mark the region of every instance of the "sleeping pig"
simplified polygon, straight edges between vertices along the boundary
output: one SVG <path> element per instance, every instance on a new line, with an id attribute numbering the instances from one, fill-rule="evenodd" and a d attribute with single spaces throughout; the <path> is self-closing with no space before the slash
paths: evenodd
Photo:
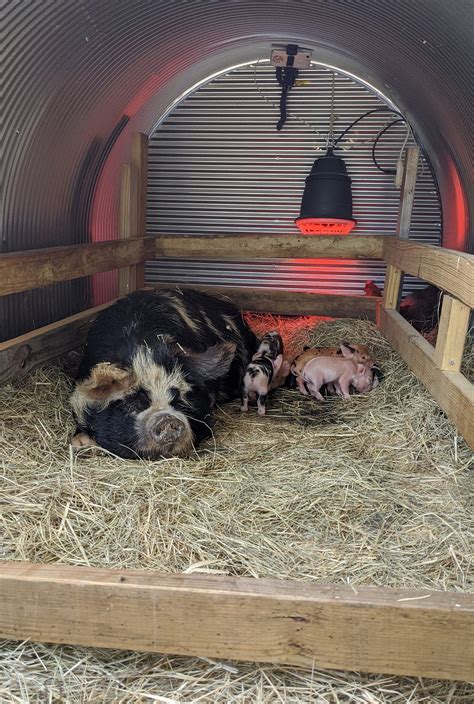
<path id="1" fill-rule="evenodd" d="M 280 353 L 274 360 L 266 356 L 261 357 L 251 362 L 247 367 L 242 386 L 242 402 L 241 411 L 244 412 L 248 411 L 248 401 L 257 399 L 258 415 L 265 415 L 265 405 L 268 393 L 270 390 L 272 381 L 282 366 L 283 358 Z"/>
<path id="2" fill-rule="evenodd" d="M 312 359 L 305 366 L 302 373 L 297 379 L 298 389 L 305 395 L 311 395 L 320 401 L 324 400 L 320 392 L 321 386 L 333 384 L 338 394 L 346 399 L 350 398 L 348 387 L 352 386 L 359 392 L 370 391 L 373 387 L 373 372 L 367 364 L 356 363 L 354 360 L 340 357 L 326 357 L 320 356 Z"/>

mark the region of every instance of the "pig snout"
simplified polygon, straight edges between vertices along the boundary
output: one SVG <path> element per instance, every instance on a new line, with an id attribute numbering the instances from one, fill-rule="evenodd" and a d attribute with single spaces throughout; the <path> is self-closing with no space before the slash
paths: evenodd
<path id="1" fill-rule="evenodd" d="M 150 457 L 162 457 L 183 456 L 192 450 L 193 442 L 193 436 L 188 421 L 182 414 L 166 411 L 158 412 L 150 409 L 138 420 L 137 428 L 144 454 Z"/>
<path id="2" fill-rule="evenodd" d="M 185 424 L 173 415 L 167 414 L 159 414 L 158 416 L 154 416 L 150 419 L 149 424 L 148 431 L 157 444 L 170 445 L 174 443 L 182 437 L 186 430 Z"/>

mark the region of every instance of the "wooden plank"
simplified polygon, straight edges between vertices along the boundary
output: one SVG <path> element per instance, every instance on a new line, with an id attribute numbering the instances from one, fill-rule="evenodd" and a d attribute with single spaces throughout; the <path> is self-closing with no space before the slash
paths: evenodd
<path id="1" fill-rule="evenodd" d="M 400 296 L 400 292 L 402 272 L 390 264 L 387 264 L 383 296 L 383 305 L 388 309 L 396 309 L 398 306 Z"/>
<path id="2" fill-rule="evenodd" d="M 178 236 L 168 235 L 156 236 L 156 257 L 211 258 L 316 258 L 381 259 L 383 255 L 383 236 L 303 236 L 295 234 L 285 236 L 253 235 L 231 235 L 206 236 L 188 235 Z"/>
<path id="3" fill-rule="evenodd" d="M 235 303 L 241 310 L 255 312 L 263 312 L 284 315 L 309 315 L 346 318 L 364 317 L 375 321 L 375 310 L 377 297 L 365 296 L 352 296 L 283 291 L 258 288 L 222 287 L 193 284 L 179 284 L 178 289 L 192 289 L 206 292 L 212 295 L 227 297 Z M 177 288 L 174 284 L 152 284 L 155 289 L 168 289 Z"/>
<path id="4" fill-rule="evenodd" d="M 154 258 L 155 246 L 154 238 L 149 238 L 135 238 L 122 241 L 118 240 L 78 245 L 64 246 L 9 253 L 0 255 L 0 296 L 47 285 L 125 266 Z"/>
<path id="5" fill-rule="evenodd" d="M 141 133 L 134 133 L 132 136 L 131 153 L 131 163 L 137 171 L 138 175 L 138 196 L 137 205 L 138 209 L 137 218 L 138 228 L 136 233 L 140 236 L 146 236 L 146 230 L 147 187 L 148 165 L 148 135 Z M 137 288 L 143 288 L 145 284 L 145 263 L 143 262 L 136 265 L 136 282 Z"/>
<path id="6" fill-rule="evenodd" d="M 470 313 L 470 308 L 458 300 L 445 293 L 443 299 L 434 359 L 437 367 L 440 369 L 450 371 L 459 371 L 460 369 L 469 323 Z"/>
<path id="7" fill-rule="evenodd" d="M 470 447 L 474 449 L 474 386 L 458 371 L 445 371 L 437 368 L 435 364 L 435 350 L 420 333 L 415 330 L 396 310 L 385 310 L 381 304 L 378 313 L 380 330 L 424 385 L 443 410 L 453 422 Z"/>
<path id="8" fill-rule="evenodd" d="M 419 154 L 419 146 L 409 147 L 406 151 L 406 156 L 404 164 L 401 188 L 399 209 L 397 220 L 397 233 L 400 238 L 405 239 L 409 239 L 412 212 L 416 185 Z"/>
<path id="9" fill-rule="evenodd" d="M 467 681 L 474 677 L 472 654 L 474 646 L 474 596 L 455 592 L 357 587 L 218 576 L 185 575 L 23 563 L 4 563 L 0 574 L 0 634 L 1 638 L 123 649 L 240 660 L 281 663 L 309 667 L 320 667 L 392 674 L 432 677 Z"/>
<path id="10" fill-rule="evenodd" d="M 123 164 L 121 171 L 120 206 L 119 225 L 119 235 L 120 239 L 128 239 L 137 237 L 139 233 L 138 228 L 138 171 L 132 164 Z M 137 286 L 137 264 L 119 268 L 118 281 L 118 296 L 124 296 L 136 290 Z"/>
<path id="11" fill-rule="evenodd" d="M 474 255 L 434 246 L 407 241 L 398 238 L 386 237 L 383 244 L 384 256 L 387 262 L 406 273 L 416 276 L 441 288 L 454 296 L 470 307 L 474 307 Z"/>
<path id="12" fill-rule="evenodd" d="M 66 318 L 0 344 L 0 385 L 22 377 L 36 367 L 79 347 L 84 342 L 92 320 L 103 310 L 109 306 L 115 301 L 111 301 Z"/>

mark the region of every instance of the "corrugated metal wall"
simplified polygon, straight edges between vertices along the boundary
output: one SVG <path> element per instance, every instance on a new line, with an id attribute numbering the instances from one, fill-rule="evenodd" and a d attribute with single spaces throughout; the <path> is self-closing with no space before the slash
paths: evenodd
<path id="1" fill-rule="evenodd" d="M 289 98 L 290 118 L 280 134 L 274 129 L 278 118 L 279 89 L 272 67 L 260 63 L 235 69 L 214 79 L 183 99 L 159 126 L 150 139 L 147 228 L 149 233 L 188 233 L 204 235 L 214 233 L 288 234 L 298 232 L 293 220 L 298 216 L 305 178 L 315 158 L 324 153 L 333 101 L 336 135 L 364 112 L 386 104 L 364 85 L 341 73 L 336 74 L 333 82 L 333 71 L 317 65 L 299 75 L 304 85 L 293 88 Z M 384 272 L 382 263 L 338 261 L 331 264 L 290 260 L 278 264 L 275 260 L 230 262 L 161 259 L 147 264 L 147 281 L 202 283 L 219 285 L 264 286 L 295 290 L 361 293 L 367 278 L 382 284 Z M 367 118 L 349 133 L 340 150 L 353 181 L 354 217 L 359 221 L 354 234 L 395 234 L 399 199 L 392 177 L 384 174 L 374 166 L 371 156 L 372 142 L 382 127 L 395 118 L 390 114 L 379 113 Z M 420 163 L 413 212 L 411 238 L 439 245 L 441 234 L 441 214 L 437 188 L 428 164 L 424 159 Z M 377 161 L 385 167 L 394 165 L 407 134 L 402 124 L 393 128 L 383 136 L 377 147 Z M 407 285 L 415 287 L 412 279 Z"/>

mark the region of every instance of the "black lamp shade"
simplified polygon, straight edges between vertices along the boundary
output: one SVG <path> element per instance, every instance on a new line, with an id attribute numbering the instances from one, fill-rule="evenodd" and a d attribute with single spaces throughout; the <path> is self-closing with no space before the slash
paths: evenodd
<path id="1" fill-rule="evenodd" d="M 302 200 L 300 216 L 295 222 L 303 234 L 327 234 L 331 235 L 348 234 L 357 223 L 352 217 L 352 204 L 351 181 L 344 162 L 341 158 L 334 156 L 330 148 L 325 156 L 316 159 L 310 173 L 307 178 Z"/>

